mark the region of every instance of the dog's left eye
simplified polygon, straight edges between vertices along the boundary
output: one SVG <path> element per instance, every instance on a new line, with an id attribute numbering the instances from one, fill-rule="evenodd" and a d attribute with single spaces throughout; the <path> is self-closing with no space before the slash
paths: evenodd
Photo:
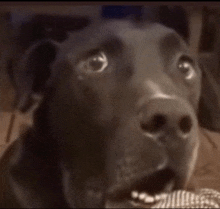
<path id="1" fill-rule="evenodd" d="M 194 61 L 186 57 L 182 57 L 178 62 L 177 66 L 180 71 L 184 74 L 185 78 L 185 79 L 189 79 L 193 78 L 195 74 L 195 70 L 193 62 Z"/>
<path id="2" fill-rule="evenodd" d="M 79 66 L 81 69 L 82 70 L 86 72 L 102 72 L 108 65 L 108 60 L 104 52 L 98 52 L 98 53 L 88 56 L 88 57 L 80 62 Z"/>

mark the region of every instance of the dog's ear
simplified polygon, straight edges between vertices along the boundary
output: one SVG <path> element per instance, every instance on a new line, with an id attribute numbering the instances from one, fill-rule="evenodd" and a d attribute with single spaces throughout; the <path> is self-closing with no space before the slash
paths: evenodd
<path id="1" fill-rule="evenodd" d="M 58 46 L 58 44 L 53 41 L 48 40 L 44 40 L 36 43 L 27 50 L 19 63 L 18 67 L 15 71 L 15 79 L 17 95 L 17 102 L 16 106 L 22 113 L 28 110 L 32 104 L 34 99 L 37 94 L 38 98 L 42 97 L 45 90 L 48 86 L 48 84 L 51 78 L 52 73 L 51 66 L 56 57 Z"/>
<path id="2" fill-rule="evenodd" d="M 201 95 L 199 104 L 198 115 L 199 125 L 210 130 L 220 132 L 220 81 L 218 76 L 214 76 L 215 73 L 211 71 L 211 67 L 206 69 L 204 65 L 200 65 L 200 67 L 202 71 L 202 80 Z"/>

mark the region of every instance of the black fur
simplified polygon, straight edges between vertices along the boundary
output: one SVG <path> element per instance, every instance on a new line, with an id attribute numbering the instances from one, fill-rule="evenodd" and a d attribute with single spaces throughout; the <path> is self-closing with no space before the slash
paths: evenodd
<path id="1" fill-rule="evenodd" d="M 15 82 L 19 93 L 19 108 L 23 111 L 27 111 L 31 105 L 30 101 L 36 93 L 42 97 L 34 117 L 34 125 L 15 142 L 14 153 L 10 158 L 10 162 L 7 168 L 6 184 L 11 186 L 5 192 L 0 204 L 1 207 L 32 207 L 36 208 L 63 207 L 133 207 L 129 200 L 131 190 L 144 190 L 153 195 L 163 191 L 170 191 L 166 187 L 170 181 L 174 183 L 173 190 L 183 188 L 187 183 L 193 169 L 199 144 L 198 135 L 197 113 L 200 94 L 201 74 L 196 59 L 189 54 L 187 45 L 174 31 L 156 23 L 134 24 L 128 21 L 101 21 L 89 25 L 78 31 L 71 32 L 66 40 L 61 43 L 50 40 L 41 40 L 28 48 L 21 60 L 18 68 L 19 72 Z M 99 69 L 103 62 L 88 63 L 88 59 L 96 55 L 103 56 L 108 62 L 103 71 L 91 71 L 92 67 Z M 189 69 L 178 67 L 181 62 L 188 63 Z M 188 78 L 190 71 L 193 75 Z"/>

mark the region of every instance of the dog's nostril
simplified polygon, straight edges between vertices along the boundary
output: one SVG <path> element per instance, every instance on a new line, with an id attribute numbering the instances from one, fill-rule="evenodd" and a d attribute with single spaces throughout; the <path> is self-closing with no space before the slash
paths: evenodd
<path id="1" fill-rule="evenodd" d="M 189 133 L 192 127 L 192 121 L 190 117 L 189 116 L 185 116 L 181 118 L 179 122 L 179 126 L 180 130 L 184 133 Z"/>
<path id="2" fill-rule="evenodd" d="M 159 115 L 154 115 L 149 122 L 145 123 L 142 122 L 141 125 L 142 130 L 144 130 L 146 132 L 151 132 L 151 133 L 159 131 L 166 123 L 167 121 L 166 122 L 166 117 L 163 115 L 157 114 Z"/>

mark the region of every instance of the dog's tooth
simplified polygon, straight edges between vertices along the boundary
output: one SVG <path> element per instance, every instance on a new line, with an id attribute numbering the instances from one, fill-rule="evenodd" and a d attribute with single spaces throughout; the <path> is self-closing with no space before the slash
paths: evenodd
<path id="1" fill-rule="evenodd" d="M 164 193 L 161 193 L 163 194 L 159 194 L 161 195 L 161 199 L 163 199 L 167 198 L 168 194 Z"/>
<path id="2" fill-rule="evenodd" d="M 161 200 L 161 195 L 159 194 L 157 195 L 155 195 L 155 200 L 157 201 Z"/>
<path id="3" fill-rule="evenodd" d="M 131 197 L 134 199 L 138 198 L 139 195 L 138 191 L 132 191 L 131 193 Z"/>
<path id="4" fill-rule="evenodd" d="M 155 202 L 155 198 L 153 196 L 147 195 L 145 199 L 144 200 L 145 203 L 151 203 Z"/>
<path id="5" fill-rule="evenodd" d="M 140 201 L 141 200 L 144 200 L 146 198 L 147 194 L 145 193 L 140 193 L 138 197 Z"/>
<path id="6" fill-rule="evenodd" d="M 168 194 L 164 193 L 160 193 L 162 194 L 155 195 L 155 200 L 158 201 L 166 198 Z"/>

